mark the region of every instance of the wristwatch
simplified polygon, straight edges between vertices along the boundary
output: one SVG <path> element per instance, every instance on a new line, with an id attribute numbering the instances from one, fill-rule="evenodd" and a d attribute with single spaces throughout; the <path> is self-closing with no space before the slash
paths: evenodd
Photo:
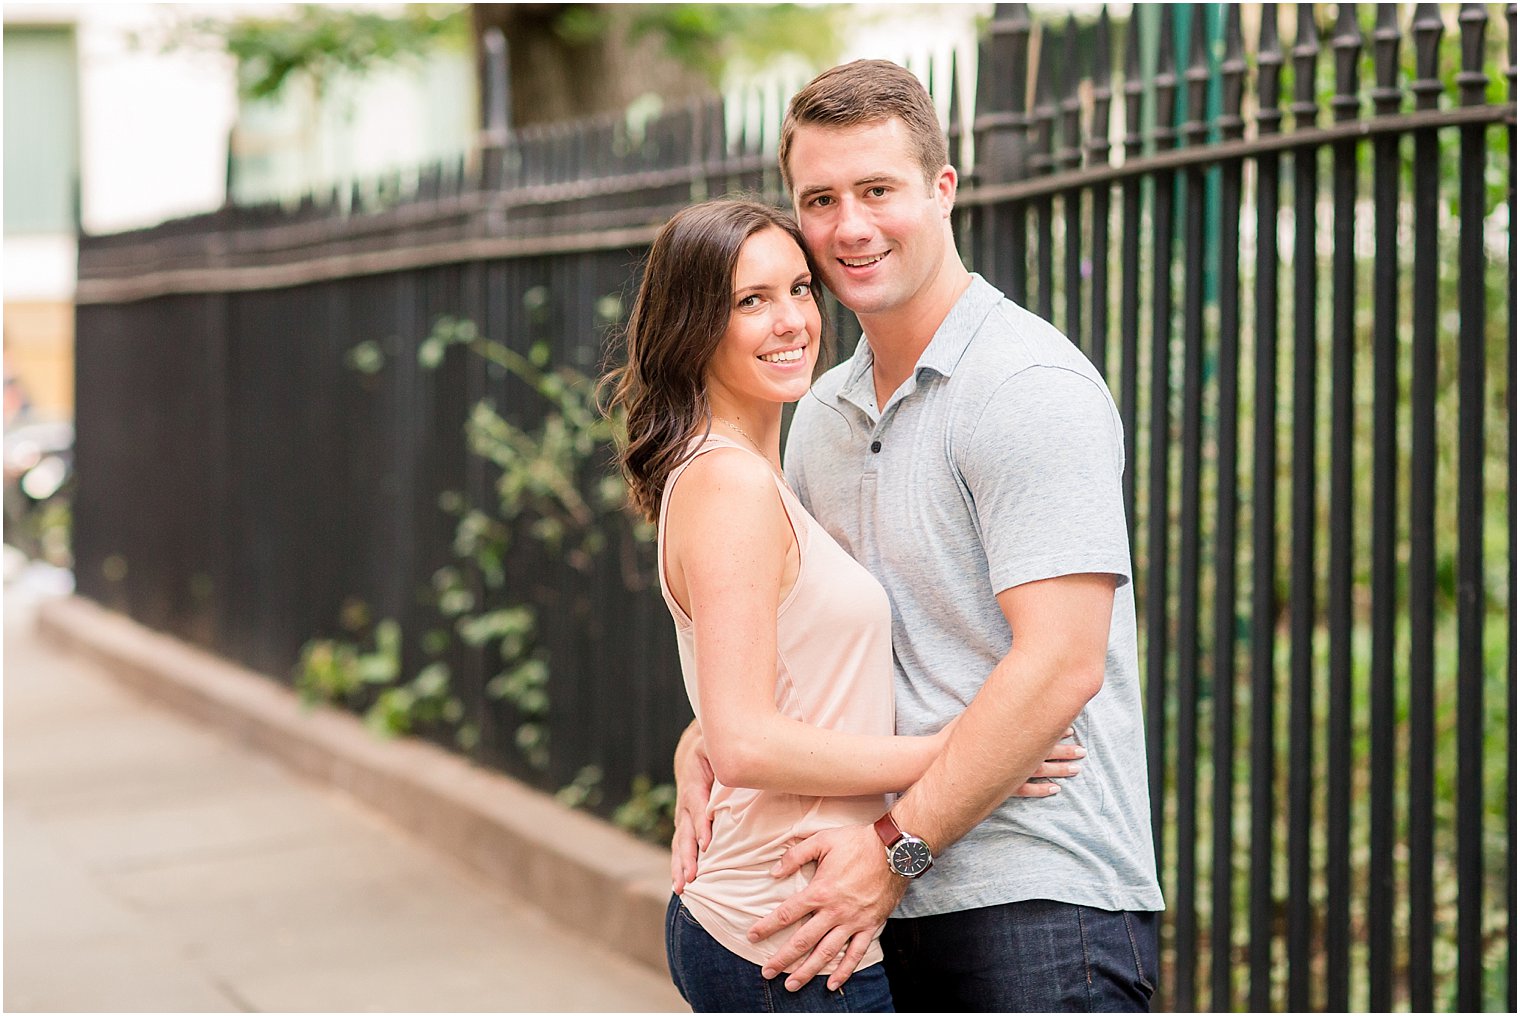
<path id="1" fill-rule="evenodd" d="M 904 832 L 900 829 L 889 811 L 874 823 L 875 830 L 885 846 L 888 864 L 892 871 L 905 878 L 917 879 L 932 867 L 932 853 L 927 843 L 919 837 Z"/>

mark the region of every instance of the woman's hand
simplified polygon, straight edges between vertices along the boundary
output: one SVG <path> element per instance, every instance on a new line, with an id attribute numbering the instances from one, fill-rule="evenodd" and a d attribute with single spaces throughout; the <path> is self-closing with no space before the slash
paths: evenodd
<path id="1" fill-rule="evenodd" d="M 1014 789 L 1011 796 L 1031 798 L 1049 797 L 1059 792 L 1059 784 L 1046 781 L 1077 776 L 1081 771 L 1079 761 L 1087 755 L 1085 749 L 1081 745 L 1067 743 L 1065 739 L 1074 736 L 1074 728 L 1069 727 L 1047 753 L 1047 757 L 1025 782 Z M 931 737 L 935 756 L 942 752 L 959 720 L 958 714 L 952 721 Z"/>
<path id="2" fill-rule="evenodd" d="M 1086 749 L 1079 745 L 1067 743 L 1064 739 L 1074 736 L 1074 728 L 1068 728 L 1062 736 L 1062 740 L 1056 742 L 1047 753 L 1047 757 L 1025 782 L 1014 790 L 1012 796 L 1035 798 L 1047 797 L 1060 793 L 1059 784 L 1045 781 L 1076 776 L 1082 772 L 1078 761 L 1086 756 Z"/>

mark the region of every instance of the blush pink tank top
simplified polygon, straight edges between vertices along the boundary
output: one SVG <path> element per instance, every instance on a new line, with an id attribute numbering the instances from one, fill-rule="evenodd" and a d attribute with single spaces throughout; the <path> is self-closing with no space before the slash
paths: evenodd
<path id="1" fill-rule="evenodd" d="M 894 731 L 890 607 L 884 588 L 812 518 L 778 476 L 777 491 L 795 533 L 800 563 L 795 584 L 777 609 L 776 707 L 785 715 L 816 727 L 872 735 L 891 735 Z M 687 909 L 714 938 L 742 958 L 761 966 L 789 940 L 797 924 L 755 944 L 747 940 L 748 929 L 808 883 L 814 864 L 787 878 L 773 878 L 767 872 L 788 848 L 818 830 L 875 821 L 890 805 L 887 796 L 813 797 L 715 784 L 709 805 L 712 829 L 711 845 L 698 857 L 698 873 L 681 894 Z M 692 623 L 672 595 L 666 579 L 664 547 L 668 498 L 686 467 L 700 455 L 724 446 L 757 453 L 718 435 L 709 435 L 693 456 L 671 473 L 666 483 L 660 513 L 658 563 L 662 593 L 675 622 L 684 683 L 695 714 L 701 719 Z M 874 940 L 859 967 L 879 962 L 883 954 Z"/>

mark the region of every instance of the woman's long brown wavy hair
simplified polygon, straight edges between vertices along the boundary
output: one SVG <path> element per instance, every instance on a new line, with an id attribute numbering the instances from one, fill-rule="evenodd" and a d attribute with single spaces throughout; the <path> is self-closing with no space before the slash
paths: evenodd
<path id="1" fill-rule="evenodd" d="M 614 389 L 607 409 L 624 408 L 628 433 L 617 459 L 629 485 L 631 502 L 648 521 L 656 522 L 667 476 L 686 458 L 691 437 L 712 427 L 706 388 L 705 372 L 727 329 L 733 304 L 734 272 L 743 243 L 766 228 L 779 228 L 795 240 L 812 273 L 812 291 L 822 310 L 822 286 L 797 224 L 788 214 L 772 206 L 741 199 L 720 199 L 688 207 L 671 218 L 655 237 L 625 333 L 627 364 L 610 372 L 603 381 Z M 826 329 L 820 339 L 819 365 L 827 363 Z"/>

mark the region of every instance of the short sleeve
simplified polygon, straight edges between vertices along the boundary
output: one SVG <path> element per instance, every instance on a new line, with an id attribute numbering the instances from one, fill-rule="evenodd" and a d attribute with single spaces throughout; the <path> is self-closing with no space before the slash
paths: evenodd
<path id="1" fill-rule="evenodd" d="M 806 510 L 813 511 L 807 489 L 804 462 L 805 456 L 803 450 L 806 444 L 806 431 L 810 425 L 807 420 L 809 408 L 799 403 L 786 437 L 783 460 L 783 473 L 789 487 Z"/>
<path id="2" fill-rule="evenodd" d="M 1112 573 L 1121 585 L 1132 576 L 1122 492 L 1123 446 L 1120 422 L 1108 392 L 1098 380 L 1066 367 L 1039 366 L 1025 369 L 998 386 L 975 422 L 964 446 L 956 450 L 958 464 L 972 502 L 995 593 L 1029 582 L 1070 574 Z"/>

